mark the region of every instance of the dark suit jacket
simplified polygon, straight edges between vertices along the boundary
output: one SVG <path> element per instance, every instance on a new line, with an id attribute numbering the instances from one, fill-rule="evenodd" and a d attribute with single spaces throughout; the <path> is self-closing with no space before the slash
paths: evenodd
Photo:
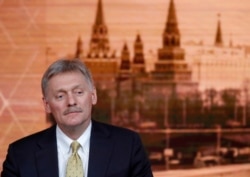
<path id="1" fill-rule="evenodd" d="M 94 121 L 92 121 L 92 126 L 90 142 L 88 177 L 153 177 L 151 170 L 150 163 L 145 152 L 138 134 L 129 130 L 112 126 Z M 58 163 L 56 137 L 56 126 L 53 126 L 45 130 L 21 139 L 9 145 L 9 147 L 6 159 L 3 164 L 3 170 L 0 177 L 58 177 Z"/>

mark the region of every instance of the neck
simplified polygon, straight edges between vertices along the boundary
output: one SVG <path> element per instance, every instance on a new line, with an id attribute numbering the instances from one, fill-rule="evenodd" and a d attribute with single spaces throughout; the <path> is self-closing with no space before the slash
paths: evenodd
<path id="1" fill-rule="evenodd" d="M 90 120 L 88 121 L 83 123 L 83 124 L 75 126 L 59 126 L 62 131 L 71 139 L 73 140 L 77 140 L 85 131 L 89 125 L 90 124 Z"/>

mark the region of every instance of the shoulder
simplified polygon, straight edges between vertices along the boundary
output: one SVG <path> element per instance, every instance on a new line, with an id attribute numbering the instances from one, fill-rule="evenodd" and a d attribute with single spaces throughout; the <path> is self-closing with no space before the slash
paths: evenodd
<path id="1" fill-rule="evenodd" d="M 126 152 L 131 152 L 136 149 L 142 149 L 143 145 L 140 137 L 138 133 L 130 129 L 116 126 L 104 123 L 93 121 L 92 127 L 91 140 L 93 142 L 100 142 L 110 144 L 114 144 L 117 151 L 118 150 L 122 150 L 126 149 Z"/>
<path id="2" fill-rule="evenodd" d="M 93 123 L 93 127 L 92 129 L 95 134 L 97 132 L 102 133 L 103 136 L 110 136 L 114 138 L 124 138 L 139 137 L 139 134 L 133 130 L 131 129 L 126 128 L 113 125 L 105 123 L 100 122 L 93 120 L 92 123 Z"/>
<path id="3" fill-rule="evenodd" d="M 52 139 L 56 137 L 55 130 L 56 130 L 55 126 L 53 126 L 44 130 L 39 131 L 21 138 L 11 143 L 10 146 L 16 147 L 18 149 L 23 149 L 27 147 L 31 147 L 41 140 L 45 138 L 48 139 Z"/>

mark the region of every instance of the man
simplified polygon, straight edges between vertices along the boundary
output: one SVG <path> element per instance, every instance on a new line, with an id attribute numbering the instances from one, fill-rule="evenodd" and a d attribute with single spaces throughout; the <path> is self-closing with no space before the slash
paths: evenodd
<path id="1" fill-rule="evenodd" d="M 109 125 L 98 122 L 92 119 L 91 114 L 92 106 L 97 103 L 97 93 L 90 73 L 84 64 L 78 59 L 72 60 L 58 60 L 51 65 L 44 74 L 41 83 L 43 97 L 43 101 L 46 113 L 52 115 L 57 124 L 45 130 L 21 139 L 9 145 L 8 153 L 4 162 L 1 177 L 67 177 L 68 173 L 79 171 L 79 176 L 90 177 L 153 177 L 151 167 L 138 134 L 130 130 Z M 79 147 L 76 151 L 70 143 L 77 142 Z M 76 159 L 72 168 L 70 160 L 71 156 Z"/>

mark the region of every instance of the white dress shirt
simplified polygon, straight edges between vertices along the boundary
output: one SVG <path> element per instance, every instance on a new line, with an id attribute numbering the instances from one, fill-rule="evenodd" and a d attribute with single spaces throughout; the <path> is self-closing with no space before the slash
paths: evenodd
<path id="1" fill-rule="evenodd" d="M 58 152 L 58 163 L 59 173 L 59 177 L 65 177 L 66 173 L 66 169 L 68 158 L 69 158 L 71 154 L 71 150 L 70 146 L 73 141 L 72 139 L 71 139 L 63 133 L 61 129 L 57 126 L 56 129 L 57 146 Z M 88 172 L 89 152 L 90 140 L 90 136 L 92 124 L 90 121 L 90 123 L 86 130 L 85 131 L 77 140 L 81 145 L 81 146 L 78 151 L 78 153 L 82 160 L 83 164 L 84 176 L 87 176 Z"/>

